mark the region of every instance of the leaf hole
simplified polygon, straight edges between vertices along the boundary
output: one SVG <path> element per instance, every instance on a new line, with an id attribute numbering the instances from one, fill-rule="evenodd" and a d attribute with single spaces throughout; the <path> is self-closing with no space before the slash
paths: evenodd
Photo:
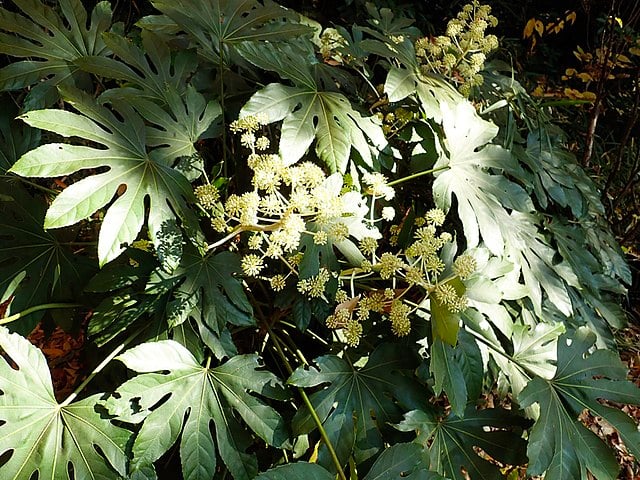
<path id="1" fill-rule="evenodd" d="M 0 468 L 1 468 L 8 463 L 12 456 L 15 450 L 11 449 L 4 452 L 0 455 Z"/>
<path id="2" fill-rule="evenodd" d="M 20 369 L 17 363 L 13 361 L 13 359 L 5 352 L 1 350 L 0 351 L 0 357 L 2 357 L 13 370 L 19 371 Z"/>
<path id="3" fill-rule="evenodd" d="M 67 468 L 68 478 L 71 480 L 75 480 L 75 471 L 73 465 L 71 461 L 70 460 L 67 464 Z"/>

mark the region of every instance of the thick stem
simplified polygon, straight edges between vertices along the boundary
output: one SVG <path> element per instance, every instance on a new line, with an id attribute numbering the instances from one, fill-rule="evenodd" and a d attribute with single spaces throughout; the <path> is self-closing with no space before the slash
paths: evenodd
<path id="1" fill-rule="evenodd" d="M 73 308 L 82 306 L 81 304 L 61 303 L 50 303 L 48 304 L 43 304 L 27 308 L 27 309 L 4 318 L 0 319 L 0 325 L 7 324 L 20 319 L 30 314 L 40 311 L 50 309 L 58 309 Z"/>

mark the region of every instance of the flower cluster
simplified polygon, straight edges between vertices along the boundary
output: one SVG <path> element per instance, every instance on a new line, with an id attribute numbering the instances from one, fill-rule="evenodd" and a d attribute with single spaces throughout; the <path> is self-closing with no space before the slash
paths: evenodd
<path id="1" fill-rule="evenodd" d="M 420 38 L 415 42 L 416 54 L 425 72 L 437 72 L 446 76 L 456 83 L 460 92 L 468 96 L 472 88 L 482 84 L 483 78 L 479 73 L 484 66 L 486 55 L 498 47 L 498 38 L 494 35 L 484 35 L 487 27 L 496 27 L 498 22 L 495 16 L 491 15 L 491 7 L 487 5 L 480 5 L 477 0 L 473 0 L 471 4 L 465 5 L 455 18 L 449 21 L 445 35 L 429 38 Z"/>
<path id="2" fill-rule="evenodd" d="M 208 183 L 196 188 L 195 194 L 201 208 L 210 215 L 213 228 L 226 236 L 209 247 L 213 248 L 240 237 L 246 247 L 241 258 L 241 267 L 245 276 L 266 281 L 274 292 L 279 292 L 289 284 L 310 300 L 335 301 L 336 306 L 325 322 L 346 345 L 355 347 L 373 323 L 390 322 L 390 330 L 395 336 L 404 337 L 412 331 L 411 319 L 418 308 L 424 308 L 425 300 L 432 298 L 451 312 L 460 312 L 466 308 L 467 301 L 457 282 L 455 289 L 450 282 L 455 279 L 465 280 L 475 271 L 475 260 L 464 254 L 447 266 L 441 257 L 441 249 L 453 240 L 451 234 L 437 231 L 445 222 L 445 212 L 434 208 L 414 220 L 412 241 L 397 251 L 391 251 L 389 245 L 379 242 L 382 236 L 378 228 L 380 222 L 393 220 L 396 211 L 388 203 L 395 198 L 395 191 L 383 174 L 376 172 L 362 173 L 360 191 L 357 185 L 345 185 L 343 176 L 338 173 L 327 176 L 320 167 L 308 161 L 287 166 L 279 155 L 267 152 L 270 143 L 268 138 L 260 134 L 261 128 L 268 121 L 264 118 L 249 116 L 232 123 L 231 130 L 240 135 L 240 143 L 250 151 L 247 163 L 252 172 L 251 181 L 252 189 L 243 193 L 232 194 L 222 201 L 219 189 Z M 340 252 L 345 245 L 360 252 L 341 265 L 342 271 L 335 271 L 321 264 L 315 273 L 307 270 L 301 276 L 301 264 L 310 244 L 334 247 Z M 391 249 L 402 229 L 404 225 L 392 225 Z M 331 299 L 336 286 L 340 287 Z"/>
<path id="3" fill-rule="evenodd" d="M 204 185 L 197 188 L 195 193 L 201 207 L 210 215 L 213 229 L 228 235 L 214 246 L 243 232 L 251 232 L 246 241 L 250 252 L 242 256 L 241 267 L 246 276 L 267 280 L 274 291 L 282 290 L 291 276 L 296 279 L 298 291 L 310 298 L 323 298 L 326 285 L 333 273 L 323 268 L 312 278 L 299 278 L 298 268 L 301 240 L 306 234 L 317 246 L 338 243 L 350 238 L 360 241 L 366 238 L 374 241 L 381 236 L 375 224 L 381 220 L 371 215 L 370 206 L 361 193 L 344 185 L 342 175 L 338 173 L 327 176 L 320 167 L 309 161 L 287 166 L 279 155 L 266 152 L 270 143 L 268 138 L 258 133 L 268 119 L 249 115 L 232 123 L 231 130 L 240 135 L 240 143 L 250 151 L 247 163 L 252 172 L 251 182 L 253 189 L 244 193 L 229 195 L 224 203 L 219 200 L 219 192 L 211 185 Z M 393 198 L 394 192 L 380 173 L 367 176 L 373 198 Z M 269 261 L 275 261 L 288 267 L 288 272 L 270 277 L 264 275 L 274 269 L 268 268 Z M 387 207 L 381 214 L 386 218 L 392 218 L 395 212 Z"/>
<path id="4" fill-rule="evenodd" d="M 326 28 L 320 37 L 320 53 L 325 61 L 332 60 L 342 64 L 343 61 L 343 56 L 339 49 L 347 44 L 346 40 L 335 28 Z"/>
<path id="5" fill-rule="evenodd" d="M 465 280 L 476 271 L 476 263 L 474 258 L 466 254 L 458 256 L 448 270 L 440 254 L 443 247 L 452 241 L 452 235 L 446 232 L 438 233 L 437 228 L 445 222 L 445 213 L 438 209 L 433 209 L 415 220 L 413 241 L 402 251 L 395 253 L 385 251 L 378 254 L 378 241 L 365 237 L 360 242 L 360 251 L 368 257 L 358 269 L 340 277 L 344 284 L 352 285 L 351 296 L 341 289 L 336 296 L 337 308 L 327 319 L 325 324 L 331 329 L 342 329 L 344 341 L 351 346 L 358 346 L 364 328 L 355 326 L 371 319 L 371 313 L 375 313 L 384 321 L 389 321 L 393 335 L 403 337 L 411 332 L 411 318 L 414 312 L 423 305 L 426 298 L 433 298 L 452 313 L 458 313 L 467 308 L 467 299 L 463 292 L 452 285 L 453 279 Z M 357 276 L 361 285 L 368 280 L 373 284 L 391 284 L 393 288 L 370 288 L 358 294 L 353 286 L 353 279 Z M 372 189 L 379 178 L 374 176 L 368 181 Z M 383 191 L 376 191 L 381 196 Z"/>

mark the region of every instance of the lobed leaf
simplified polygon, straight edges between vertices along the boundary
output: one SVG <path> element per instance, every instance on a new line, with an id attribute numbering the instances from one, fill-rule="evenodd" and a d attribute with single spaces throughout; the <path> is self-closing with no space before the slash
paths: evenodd
<path id="1" fill-rule="evenodd" d="M 553 378 L 534 377 L 517 397 L 520 404 L 526 407 L 536 403 L 540 405 L 540 416 L 531 430 L 527 452 L 530 461 L 528 471 L 532 475 L 544 474 L 547 480 L 585 477 L 589 471 L 600 480 L 617 478 L 619 466 L 613 453 L 596 435 L 579 422 L 578 418 L 584 410 L 603 418 L 617 430 L 626 447 L 636 458 L 640 457 L 640 432 L 632 419 L 617 409 L 601 404 L 599 399 L 622 403 L 640 404 L 640 389 L 626 379 L 626 369 L 614 352 L 607 350 L 598 350 L 588 353 L 595 341 L 595 335 L 586 328 L 581 328 L 570 335 L 563 335 L 558 341 L 557 370 Z"/>
<path id="2" fill-rule="evenodd" d="M 16 90 L 37 84 L 44 79 L 48 80 L 36 86 L 30 96 L 44 95 L 58 84 L 73 84 L 79 70 L 74 63 L 79 58 L 90 55 L 106 56 L 109 52 L 101 36 L 111 25 L 111 7 L 109 2 L 103 1 L 97 3 L 88 22 L 87 14 L 80 0 L 62 0 L 58 1 L 62 17 L 51 7 L 44 4 L 39 0 L 13 0 L 25 16 L 0 7 L 0 30 L 12 33 L 0 33 L 0 53 L 29 59 L 11 63 L 0 70 L 0 90 Z"/>
<path id="3" fill-rule="evenodd" d="M 64 190 L 52 203 L 45 218 L 45 228 L 58 228 L 74 224 L 90 216 L 113 200 L 106 212 L 100 231 L 98 243 L 98 258 L 101 266 L 116 258 L 138 235 L 145 220 L 145 201 L 149 203 L 148 223 L 150 236 L 158 252 L 175 241 L 177 228 L 175 221 L 176 215 L 194 238 L 199 230 L 195 216 L 186 203 L 194 198 L 192 188 L 187 179 L 172 167 L 162 148 L 147 151 L 148 142 L 143 119 L 126 103 L 113 100 L 114 109 L 124 119 L 120 120 L 108 109 L 97 103 L 86 94 L 74 89 L 63 89 L 62 93 L 66 101 L 79 110 L 81 114 L 57 110 L 44 110 L 30 112 L 21 117 L 30 125 L 54 132 L 65 137 L 76 137 L 99 144 L 101 148 L 63 144 L 49 144 L 41 146 L 22 156 L 10 171 L 24 176 L 51 177 L 70 174 L 85 169 L 108 168 L 105 172 L 87 176 Z"/>
<path id="4" fill-rule="evenodd" d="M 381 151 L 387 143 L 380 125 L 371 117 L 364 116 L 354 109 L 348 99 L 341 93 L 321 90 L 315 78 L 312 65 L 300 63 L 299 54 L 309 55 L 304 50 L 267 44 L 260 45 L 244 45 L 240 51 L 243 56 L 256 65 L 267 70 L 276 71 L 284 78 L 291 79 L 296 86 L 287 86 L 277 83 L 270 84 L 253 95 L 240 111 L 240 117 L 265 113 L 271 123 L 283 120 L 279 147 L 285 163 L 292 164 L 299 160 L 307 151 L 315 139 L 315 152 L 331 172 L 345 172 L 349 162 L 352 147 L 356 150 L 367 165 L 372 166 L 372 149 Z"/>
<path id="5" fill-rule="evenodd" d="M 383 432 L 386 424 L 399 418 L 402 411 L 398 403 L 407 403 L 412 404 L 424 395 L 422 387 L 403 376 L 402 371 L 412 367 L 412 360 L 405 350 L 393 345 L 382 345 L 372 352 L 366 364 L 360 368 L 356 368 L 343 359 L 333 355 L 325 355 L 314 360 L 318 367 L 298 368 L 289 378 L 288 383 L 300 387 L 306 388 L 327 384 L 326 387 L 310 395 L 310 400 L 328 435 L 340 460 L 344 464 L 353 453 L 355 461 L 359 463 L 372 457 L 383 447 Z M 299 434 L 311 432 L 316 426 L 310 412 L 305 406 L 298 410 L 293 420 L 294 431 Z M 334 468 L 325 448 L 321 446 L 318 459 L 319 463 L 329 469 Z"/>
<path id="6" fill-rule="evenodd" d="M 499 408 L 477 410 L 473 405 L 469 405 L 461 418 L 452 413 L 446 416 L 436 416 L 432 411 L 416 410 L 406 413 L 404 419 L 397 427 L 400 431 L 416 431 L 418 435 L 415 441 L 423 447 L 425 458 L 425 466 L 449 478 L 462 480 L 467 478 L 487 480 L 504 478 L 499 468 L 478 454 L 478 448 L 494 459 L 510 465 L 520 465 L 526 461 L 525 450 L 526 444 L 518 431 L 528 423 L 510 411 Z M 461 467 L 468 473 L 469 477 L 464 474 Z"/>
<path id="7" fill-rule="evenodd" d="M 260 370 L 256 355 L 239 355 L 216 367 L 202 367 L 185 347 L 170 339 L 137 346 L 118 357 L 126 366 L 141 374 L 121 385 L 114 396 L 107 400 L 106 407 L 121 420 L 143 424 L 133 443 L 130 471 L 133 478 L 156 478 L 153 462 L 160 458 L 180 437 L 180 452 L 183 475 L 186 480 L 211 480 L 216 469 L 216 449 L 235 479 L 253 479 L 257 473 L 257 460 L 245 451 L 253 441 L 236 417 L 235 413 L 268 445 L 280 446 L 286 438 L 283 421 L 278 412 L 251 393 L 270 395 L 271 387 L 278 384 L 277 378 L 269 372 Z M 215 440 L 210 431 L 215 430 Z"/>
<path id="8" fill-rule="evenodd" d="M 32 479 L 35 473 L 40 480 L 58 480 L 67 477 L 71 480 L 92 479 L 110 480 L 125 477 L 127 458 L 125 447 L 132 433 L 116 425 L 97 407 L 101 394 L 94 395 L 77 402 L 59 404 L 55 398 L 50 374 L 44 357 L 41 352 L 24 338 L 14 333 L 9 333 L 5 327 L 0 327 L 0 344 L 3 354 L 0 364 L 0 454 L 3 458 L 0 474 L 3 479 L 14 480 Z"/>

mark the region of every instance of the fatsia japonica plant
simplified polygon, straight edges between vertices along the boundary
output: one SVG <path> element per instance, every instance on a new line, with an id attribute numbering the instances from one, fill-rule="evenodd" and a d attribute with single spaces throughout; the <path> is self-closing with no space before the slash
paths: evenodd
<path id="1" fill-rule="evenodd" d="M 640 391 L 630 382 L 615 349 L 612 333 L 626 322 L 619 303 L 631 275 L 606 223 L 597 190 L 564 146 L 565 139 L 503 65 L 486 61 L 499 42 L 489 31 L 498 22 L 488 7 L 472 1 L 435 36 L 425 35 L 396 11 L 367 5 L 368 20 L 358 25 L 322 25 L 270 0 L 150 0 L 149 12 L 130 28 L 113 21 L 110 2 L 100 1 L 88 12 L 79 0 L 61 0 L 51 7 L 40 0 L 15 0 L 0 8 L 0 51 L 8 56 L 0 72 L 3 108 L 0 123 L 0 304 L 0 477 L 4 479 L 261 479 L 489 479 L 544 474 L 546 479 L 616 479 L 618 467 L 613 451 L 580 422 L 585 414 L 602 417 L 617 431 L 628 451 L 640 459 L 640 434 L 636 423 L 614 405 L 640 403 Z M 24 337 L 39 323 L 57 322 L 83 329 L 87 337 L 86 372 L 71 395 L 59 399 L 44 355 Z"/>

